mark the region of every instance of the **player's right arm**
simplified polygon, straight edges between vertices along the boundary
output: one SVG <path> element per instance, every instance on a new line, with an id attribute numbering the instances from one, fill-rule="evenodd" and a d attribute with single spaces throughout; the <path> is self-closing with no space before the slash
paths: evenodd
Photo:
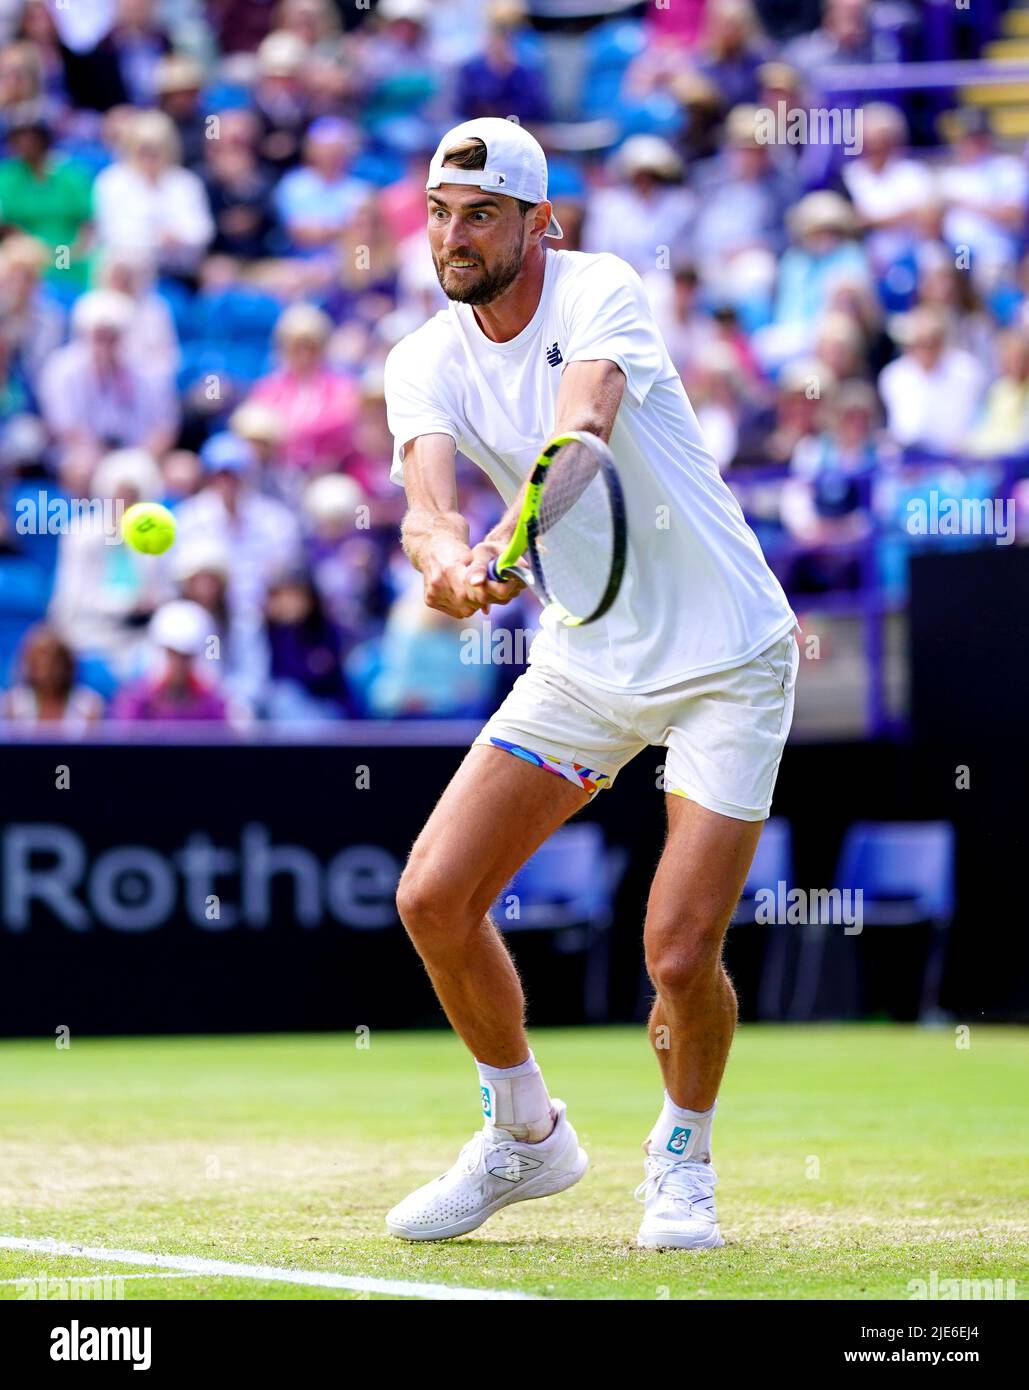
<path id="1" fill-rule="evenodd" d="M 453 438 L 444 434 L 426 434 L 409 441 L 403 450 L 404 468 L 403 477 L 408 506 L 401 528 L 402 545 L 412 564 L 423 576 L 425 601 L 428 606 L 458 618 L 468 617 L 483 605 L 468 588 L 467 573 L 472 557 L 468 523 L 459 510 L 456 474 L 456 446 Z"/>

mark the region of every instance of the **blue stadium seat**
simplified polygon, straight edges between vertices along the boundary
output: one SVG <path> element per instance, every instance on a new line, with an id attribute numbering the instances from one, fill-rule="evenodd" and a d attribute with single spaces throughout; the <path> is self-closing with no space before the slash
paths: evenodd
<path id="1" fill-rule="evenodd" d="M 946 822 L 908 822 L 878 823 L 864 822 L 855 824 L 846 835 L 836 878 L 836 886 L 863 890 L 866 922 L 888 925 L 900 925 L 924 921 L 948 921 L 954 910 L 954 827 Z"/>
<path id="2" fill-rule="evenodd" d="M 845 837 L 836 874 L 836 888 L 862 891 L 862 921 L 864 926 L 901 927 L 928 924 L 930 928 L 929 946 L 923 974 L 918 1015 L 920 1023 L 936 1023 L 946 1018 L 938 1005 L 949 931 L 955 903 L 955 831 L 947 821 L 925 822 L 860 822 L 852 826 Z M 827 934 L 835 928 L 818 925 L 805 928 L 790 1018 L 812 1018 L 822 972 Z"/>
<path id="3" fill-rule="evenodd" d="M 792 828 L 786 818 L 774 817 L 766 821 L 740 900 L 733 917 L 733 925 L 752 925 L 756 923 L 758 893 L 764 890 L 776 895 L 778 883 L 793 886 Z M 783 1015 L 783 989 L 791 943 L 788 931 L 780 931 L 772 924 L 765 938 L 758 988 L 757 1011 L 760 1019 L 781 1019 Z"/>
<path id="4" fill-rule="evenodd" d="M 362 151 L 355 160 L 350 171 L 353 178 L 362 180 L 377 188 L 383 188 L 402 179 L 405 173 L 405 158 L 395 150 L 407 148 L 407 142 L 415 138 L 414 129 L 424 125 L 415 117 L 397 117 L 392 121 L 384 122 L 378 131 L 378 136 L 388 148 L 369 148 Z"/>
<path id="5" fill-rule="evenodd" d="M 37 565 L 19 556 L 8 555 L 0 557 L 0 687 L 10 683 L 16 653 L 23 636 L 30 626 L 44 618 L 51 591 L 52 576 Z"/>
<path id="6" fill-rule="evenodd" d="M 559 934 L 557 944 L 560 949 L 582 951 L 585 956 L 584 1010 L 590 1022 L 606 1019 L 608 1011 L 608 985 L 611 924 L 615 892 L 625 866 L 625 852 L 607 849 L 601 825 L 584 821 L 559 828 L 527 862 L 497 898 L 491 912 L 498 927 L 505 932 L 550 930 Z"/>
<path id="7" fill-rule="evenodd" d="M 165 302 L 171 312 L 177 335 L 180 341 L 184 341 L 190 334 L 192 329 L 192 309 L 194 297 L 182 283 L 167 279 L 159 279 L 155 286 L 156 291 Z"/>
<path id="8" fill-rule="evenodd" d="M 780 816 L 766 820 L 745 884 L 741 904 L 753 901 L 758 891 L 764 889 L 775 890 L 779 881 L 790 883 L 792 876 L 792 834 L 789 822 Z"/>
<path id="9" fill-rule="evenodd" d="M 613 107 L 618 105 L 625 74 L 630 64 L 645 48 L 644 28 L 638 23 L 627 21 L 615 21 L 598 26 L 585 37 L 586 50 L 581 103 L 584 115 L 609 115 Z"/>
<path id="10" fill-rule="evenodd" d="M 775 894 L 779 883 L 792 884 L 793 878 L 791 825 L 785 818 L 774 817 L 766 820 L 740 899 L 732 918 L 732 927 L 755 926 L 758 906 L 756 899 L 759 891 L 766 890 Z M 758 1015 L 763 1019 L 780 1019 L 784 1014 L 781 1000 L 788 950 L 788 933 L 772 929 L 764 943 L 758 996 Z M 642 965 L 635 1017 L 643 1019 L 647 1016 L 654 991 L 644 961 Z"/>
<path id="11" fill-rule="evenodd" d="M 198 339 L 222 344 L 228 341 L 268 344 L 283 307 L 279 300 L 266 292 L 246 286 L 233 286 L 211 294 L 203 294 L 194 299 L 192 317 L 193 336 Z"/>
<path id="12" fill-rule="evenodd" d="M 282 305 L 276 298 L 264 292 L 247 287 L 232 287 L 214 294 L 197 296 L 190 308 L 183 326 L 181 363 L 178 378 L 179 389 L 184 391 L 208 373 L 223 374 L 238 384 L 248 387 L 270 368 L 274 327 L 282 311 Z"/>

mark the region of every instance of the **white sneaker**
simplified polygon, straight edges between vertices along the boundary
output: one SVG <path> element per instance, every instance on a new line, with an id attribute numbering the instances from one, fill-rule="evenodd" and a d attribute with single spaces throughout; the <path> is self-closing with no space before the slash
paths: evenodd
<path id="1" fill-rule="evenodd" d="M 724 1245 L 717 1223 L 713 1191 L 717 1178 L 711 1164 L 696 1161 L 670 1159 L 648 1153 L 645 1162 L 646 1176 L 634 1195 L 646 1205 L 636 1244 L 644 1248 L 708 1249 Z"/>
<path id="2" fill-rule="evenodd" d="M 442 1240 L 475 1230 L 504 1205 L 557 1193 L 575 1184 L 585 1174 L 589 1160 L 566 1116 L 565 1102 L 552 1098 L 551 1103 L 557 1119 L 553 1131 L 545 1140 L 534 1144 L 519 1141 L 487 1124 L 464 1146 L 455 1164 L 439 1178 L 413 1191 L 386 1215 L 386 1225 L 391 1235 L 409 1240 Z"/>

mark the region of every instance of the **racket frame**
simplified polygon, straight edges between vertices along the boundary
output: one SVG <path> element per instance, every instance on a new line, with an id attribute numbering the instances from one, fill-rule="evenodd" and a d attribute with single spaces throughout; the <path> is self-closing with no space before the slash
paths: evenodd
<path id="1" fill-rule="evenodd" d="M 556 618 L 566 626 L 579 626 L 600 618 L 610 608 L 619 590 L 625 567 L 627 533 L 623 490 L 606 445 L 597 436 L 585 431 L 568 431 L 552 438 L 533 465 L 516 528 L 506 548 L 488 567 L 488 577 L 494 581 L 516 579 L 533 589 Z M 614 552 L 608 583 L 599 603 L 591 614 L 582 616 L 572 614 L 548 592 L 537 547 L 538 528 L 547 472 L 557 451 L 569 443 L 581 443 L 595 455 L 607 486 L 614 526 Z M 528 552 L 530 567 L 515 563 Z"/>

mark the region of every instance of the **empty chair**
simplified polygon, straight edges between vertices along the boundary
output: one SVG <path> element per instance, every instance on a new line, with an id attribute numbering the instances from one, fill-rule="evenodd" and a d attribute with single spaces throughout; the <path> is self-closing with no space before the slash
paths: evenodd
<path id="1" fill-rule="evenodd" d="M 754 924 L 756 919 L 758 893 L 766 891 L 776 896 L 779 882 L 792 886 L 792 834 L 789 822 L 785 818 L 777 817 L 766 820 L 733 921 L 733 925 Z M 789 934 L 772 923 L 765 944 L 758 987 L 757 1012 L 760 1019 L 777 1019 L 783 1016 L 782 990 L 788 956 Z"/>
<path id="2" fill-rule="evenodd" d="M 601 825 L 586 821 L 559 828 L 524 865 L 494 902 L 492 916 L 499 929 L 505 932 L 548 930 L 564 934 L 564 940 L 585 955 L 584 1012 L 591 1021 L 607 1018 L 608 971 L 614 895 L 624 867 L 624 852 L 607 849 Z"/>
<path id="3" fill-rule="evenodd" d="M 947 938 L 955 901 L 954 871 L 955 839 L 953 826 L 946 822 L 860 822 L 851 827 L 844 840 L 836 876 L 836 888 L 862 892 L 861 916 L 862 926 L 902 927 L 925 923 L 930 927 L 929 947 L 922 978 L 918 1016 L 922 1023 L 941 1020 L 939 995 L 946 955 Z M 802 947 L 791 1017 L 812 1017 L 820 981 L 828 926 L 818 925 L 808 930 Z"/>
<path id="4" fill-rule="evenodd" d="M 780 816 L 766 820 L 734 918 L 734 922 L 751 922 L 755 921 L 756 898 L 759 891 L 768 890 L 775 894 L 779 881 L 790 885 L 792 873 L 792 837 L 789 822 Z"/>

